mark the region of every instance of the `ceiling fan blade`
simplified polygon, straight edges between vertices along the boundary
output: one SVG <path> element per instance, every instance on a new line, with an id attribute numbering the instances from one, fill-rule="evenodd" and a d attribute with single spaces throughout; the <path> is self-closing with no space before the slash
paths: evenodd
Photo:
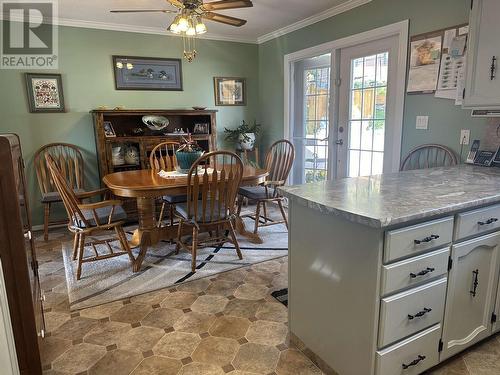
<path id="1" fill-rule="evenodd" d="M 206 19 L 213 21 L 230 25 L 238 27 L 240 27 L 246 24 L 248 22 L 245 20 L 220 14 L 212 12 L 207 12 L 202 15 L 202 17 Z"/>
<path id="2" fill-rule="evenodd" d="M 184 8 L 184 5 L 182 1 L 178 0 L 165 0 L 168 2 L 172 5 L 178 8 Z"/>
<path id="3" fill-rule="evenodd" d="M 109 12 L 114 13 L 149 13 L 153 12 L 170 13 L 176 13 L 178 12 L 173 10 L 159 9 L 137 9 L 133 10 L 131 9 L 129 10 L 112 10 Z"/>
<path id="4" fill-rule="evenodd" d="M 219 0 L 221 1 L 217 1 L 209 3 L 204 3 L 203 5 L 203 9 L 207 11 L 220 10 L 224 10 L 242 8 L 253 7 L 253 5 L 252 1 L 248 0 Z"/>

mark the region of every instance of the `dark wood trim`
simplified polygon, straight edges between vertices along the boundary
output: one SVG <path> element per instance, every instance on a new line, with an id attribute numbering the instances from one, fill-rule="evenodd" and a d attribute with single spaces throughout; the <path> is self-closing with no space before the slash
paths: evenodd
<path id="1" fill-rule="evenodd" d="M 6 287 L 19 367 L 21 374 L 34 375 L 42 374 L 37 332 L 43 328 L 43 320 L 40 289 L 38 277 L 38 268 L 33 240 L 26 241 L 23 233 L 31 231 L 31 224 L 29 219 L 23 224 L 21 217 L 21 204 L 28 204 L 29 198 L 26 194 L 24 173 L 20 157 L 20 146 L 18 137 L 14 135 L 1 135 L 0 140 L 0 185 L 0 255 L 2 261 Z M 20 195 L 25 197 L 21 203 Z M 31 254 L 31 261 L 27 258 Z M 18 190 L 19 185 L 23 191 Z M 27 246 L 32 248 L 27 250 Z M 19 184 L 18 179 L 22 180 Z"/>

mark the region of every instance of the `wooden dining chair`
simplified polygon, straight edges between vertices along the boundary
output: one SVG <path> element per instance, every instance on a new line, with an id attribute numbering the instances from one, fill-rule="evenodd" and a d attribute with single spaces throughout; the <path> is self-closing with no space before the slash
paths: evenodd
<path id="1" fill-rule="evenodd" d="M 62 199 L 56 188 L 55 184 L 50 177 L 50 173 L 46 164 L 45 155 L 51 155 L 57 162 L 60 168 L 60 171 L 68 186 L 77 194 L 85 192 L 84 163 L 81 151 L 77 146 L 65 143 L 51 143 L 42 147 L 35 152 L 34 159 L 34 163 L 37 179 L 41 194 L 41 202 L 44 208 L 44 240 L 48 241 L 48 232 L 50 224 L 60 224 L 65 223 L 60 221 L 50 221 L 51 208 L 53 204 L 62 202 Z"/>
<path id="2" fill-rule="evenodd" d="M 239 259 L 243 258 L 235 233 L 235 204 L 238 188 L 240 186 L 243 175 L 243 164 L 239 156 L 231 152 L 225 151 L 214 151 L 201 157 L 196 161 L 188 172 L 187 191 L 187 202 L 176 205 L 176 211 L 179 218 L 179 222 L 176 251 L 178 253 L 180 249 L 184 249 L 192 254 L 192 272 L 196 272 L 196 262 L 197 248 L 204 244 L 221 245 L 230 241 L 235 247 Z M 192 235 L 190 244 L 182 238 L 183 231 L 186 226 L 192 228 Z M 209 232 L 210 236 L 203 240 L 198 235 L 203 232 Z"/>
<path id="3" fill-rule="evenodd" d="M 180 144 L 179 142 L 170 141 L 166 141 L 155 146 L 151 152 L 149 159 L 150 168 L 156 173 L 162 170 L 167 171 L 174 171 L 178 169 L 178 164 L 175 152 L 179 148 Z M 157 221 L 158 228 L 161 226 L 166 209 L 169 208 L 170 220 L 170 225 L 174 226 L 175 209 L 175 205 L 179 203 L 183 203 L 187 201 L 187 197 L 184 193 L 183 195 L 167 195 L 162 197 L 162 203 L 159 217 Z"/>
<path id="4" fill-rule="evenodd" d="M 400 171 L 432 168 L 436 167 L 451 166 L 457 165 L 458 159 L 452 150 L 444 146 L 436 144 L 425 144 L 420 146 L 419 146 L 410 151 L 401 164 Z"/>
<path id="5" fill-rule="evenodd" d="M 239 194 L 237 215 L 240 217 L 249 217 L 255 221 L 254 231 L 255 235 L 258 231 L 259 226 L 266 226 L 284 223 L 288 229 L 288 223 L 285 211 L 283 205 L 284 198 L 278 193 L 278 187 L 284 186 L 291 170 L 295 156 L 294 146 L 287 140 L 283 139 L 276 142 L 271 146 L 266 156 L 265 167 L 270 173 L 262 185 L 256 186 L 240 187 L 238 193 Z M 272 202 L 278 204 L 283 220 L 279 221 L 272 220 L 268 217 L 267 210 L 267 204 Z M 241 209 L 243 202 L 243 197 L 257 202 L 256 210 L 255 214 L 251 214 L 241 215 Z M 261 213 L 261 205 L 263 210 L 263 216 Z M 261 219 L 264 221 L 262 224 Z"/>
<path id="6" fill-rule="evenodd" d="M 66 209 L 68 217 L 68 229 L 74 234 L 73 253 L 73 260 L 78 259 L 77 280 L 81 279 L 82 263 L 97 261 L 127 254 L 133 266 L 135 260 L 131 250 L 122 226 L 127 215 L 121 206 L 121 201 L 117 200 L 107 200 L 95 203 L 83 204 L 77 197 L 74 191 L 68 184 L 66 178 L 57 164 L 52 154 L 46 153 L 45 158 L 50 175 Z M 89 237 L 109 230 L 113 230 L 116 236 L 111 238 L 101 239 Z M 106 245 L 109 252 L 105 254 L 99 254 L 98 249 L 95 245 Z M 85 257 L 85 245 L 91 245 L 94 255 Z M 116 252 L 109 243 L 119 241 L 122 251 Z M 103 193 L 100 189 L 96 191 L 87 193 L 86 197 Z M 86 242 L 88 236 L 90 241 Z"/>

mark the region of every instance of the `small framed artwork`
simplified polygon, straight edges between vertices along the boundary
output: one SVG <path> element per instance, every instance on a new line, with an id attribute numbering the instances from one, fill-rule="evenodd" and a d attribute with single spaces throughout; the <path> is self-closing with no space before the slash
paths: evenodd
<path id="1" fill-rule="evenodd" d="M 246 81 L 244 78 L 224 77 L 214 77 L 215 101 L 217 106 L 241 106 L 246 105 Z"/>
<path id="2" fill-rule="evenodd" d="M 26 73 L 25 75 L 29 108 L 30 112 L 34 113 L 53 112 L 65 112 L 64 100 L 61 74 Z"/>
<path id="3" fill-rule="evenodd" d="M 136 57 L 126 56 L 112 56 L 116 90 L 145 90 L 168 91 L 183 91 L 182 72 L 182 62 L 180 59 L 160 58 Z"/>
<path id="4" fill-rule="evenodd" d="M 208 134 L 209 132 L 209 124 L 205 123 L 198 123 L 196 124 L 195 124 L 193 132 L 195 133 L 193 134 Z"/>
<path id="5" fill-rule="evenodd" d="M 106 139 L 107 138 L 111 138 L 116 137 L 116 134 L 113 127 L 111 122 L 109 121 L 104 121 L 103 123 L 103 127 Z"/>

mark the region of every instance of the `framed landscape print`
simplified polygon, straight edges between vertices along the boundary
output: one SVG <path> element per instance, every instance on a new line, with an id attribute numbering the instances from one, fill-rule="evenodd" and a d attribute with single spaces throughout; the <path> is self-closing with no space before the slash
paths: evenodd
<path id="1" fill-rule="evenodd" d="M 246 81 L 244 78 L 222 77 L 214 77 L 215 101 L 217 106 L 237 106 L 246 105 Z"/>
<path id="2" fill-rule="evenodd" d="M 119 56 L 113 56 L 113 65 L 116 90 L 146 90 L 169 91 L 183 91 L 182 74 L 182 63 L 180 59 Z"/>
<path id="3" fill-rule="evenodd" d="M 59 74 L 26 73 L 25 75 L 29 108 L 30 112 L 34 113 L 43 112 L 65 112 L 64 100 L 61 75 Z"/>

